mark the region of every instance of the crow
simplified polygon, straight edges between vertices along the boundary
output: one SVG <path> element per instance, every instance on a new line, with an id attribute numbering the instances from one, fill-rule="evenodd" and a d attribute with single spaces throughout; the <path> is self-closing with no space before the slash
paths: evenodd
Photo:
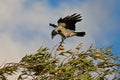
<path id="1" fill-rule="evenodd" d="M 83 32 L 75 32 L 76 25 L 75 27 L 75 25 L 76 23 L 81 21 L 82 19 L 81 20 L 81 15 L 76 13 L 73 14 L 69 16 L 69 15 L 63 18 L 61 18 L 57 21 L 58 23 L 58 25 L 57 25 L 50 23 L 48 24 L 51 26 L 55 28 L 51 33 L 51 37 L 53 40 L 54 36 L 56 36 L 58 33 L 61 37 L 60 47 L 61 45 L 62 47 L 62 44 L 66 38 L 74 36 L 76 36 L 85 37 L 83 36 L 87 33 Z"/>

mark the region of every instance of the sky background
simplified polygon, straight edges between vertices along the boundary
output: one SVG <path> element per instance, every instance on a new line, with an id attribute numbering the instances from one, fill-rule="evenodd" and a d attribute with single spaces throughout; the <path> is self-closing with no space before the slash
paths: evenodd
<path id="1" fill-rule="evenodd" d="M 27 54 L 29 54 L 33 53 L 42 46 L 50 48 L 54 47 L 55 45 L 59 43 L 61 37 L 57 36 L 52 40 L 51 37 L 51 31 L 54 29 L 48 25 L 51 23 L 57 24 L 57 20 L 61 17 L 64 17 L 71 14 L 76 13 L 81 14 L 83 20 L 80 22 L 76 24 L 77 28 L 77 31 L 85 31 L 87 35 L 83 38 L 77 37 L 66 39 L 65 44 L 65 48 L 70 49 L 71 49 L 80 43 L 83 43 L 84 47 L 82 48 L 86 49 L 92 44 L 99 48 L 104 48 L 108 47 L 112 45 L 113 46 L 113 50 L 112 52 L 116 55 L 120 55 L 120 0 L 0 0 L 0 66 L 4 61 L 9 62 L 16 62 L 20 60 L 21 58 Z"/>

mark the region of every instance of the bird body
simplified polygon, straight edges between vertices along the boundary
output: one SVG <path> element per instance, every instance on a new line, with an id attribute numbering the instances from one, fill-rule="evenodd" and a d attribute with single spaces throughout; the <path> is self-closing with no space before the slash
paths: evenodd
<path id="1" fill-rule="evenodd" d="M 66 28 L 62 26 L 58 26 L 55 30 L 57 33 L 58 31 L 58 35 L 59 34 L 63 37 L 68 38 L 66 37 L 71 37 L 75 35 L 74 31 L 67 29 Z"/>
<path id="2" fill-rule="evenodd" d="M 63 42 L 66 38 L 74 36 L 78 36 L 83 37 L 85 34 L 85 32 L 75 32 L 75 26 L 76 22 L 80 22 L 82 20 L 80 14 L 77 15 L 76 13 L 70 16 L 69 15 L 62 19 L 61 17 L 58 21 L 58 26 L 54 24 L 49 23 L 51 24 L 49 25 L 55 28 L 52 32 L 51 34 L 52 38 L 56 35 L 59 34 L 60 35 L 62 40 L 61 43 L 63 43 Z"/>

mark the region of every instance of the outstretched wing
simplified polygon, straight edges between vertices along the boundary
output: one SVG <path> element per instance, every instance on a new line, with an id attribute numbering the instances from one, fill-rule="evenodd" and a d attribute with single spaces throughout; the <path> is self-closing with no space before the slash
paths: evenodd
<path id="1" fill-rule="evenodd" d="M 65 27 L 66 29 L 75 30 L 75 26 L 76 22 L 80 22 L 82 20 L 80 14 L 74 13 L 76 14 L 74 14 L 70 16 L 69 15 L 62 19 L 61 17 L 58 21 L 58 25 L 60 25 L 62 23 L 66 24 L 65 25 Z"/>

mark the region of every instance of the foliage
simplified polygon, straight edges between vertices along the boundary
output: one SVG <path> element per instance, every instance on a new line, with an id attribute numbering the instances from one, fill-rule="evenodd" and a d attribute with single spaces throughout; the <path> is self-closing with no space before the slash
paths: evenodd
<path id="1" fill-rule="evenodd" d="M 45 48 L 41 47 L 37 52 L 33 54 L 27 55 L 21 59 L 22 60 L 18 63 L 8 63 L 2 67 L 0 69 L 0 79 L 5 80 L 7 80 L 7 75 L 10 75 L 20 72 L 20 74 L 17 80 L 22 80 L 30 78 L 34 80 L 106 80 L 110 78 L 108 77 L 112 75 L 115 76 L 111 79 L 115 80 L 118 80 L 120 75 L 120 69 L 119 71 L 120 65 L 117 61 L 119 60 L 119 57 L 112 54 L 111 53 L 112 47 L 110 47 L 106 49 L 101 49 L 103 48 L 98 49 L 91 45 L 88 50 L 84 51 L 81 50 L 82 46 L 80 43 L 76 48 L 72 50 L 56 51 L 55 49 L 51 51 L 47 48 Z M 28 77 L 25 77 L 26 76 Z"/>

